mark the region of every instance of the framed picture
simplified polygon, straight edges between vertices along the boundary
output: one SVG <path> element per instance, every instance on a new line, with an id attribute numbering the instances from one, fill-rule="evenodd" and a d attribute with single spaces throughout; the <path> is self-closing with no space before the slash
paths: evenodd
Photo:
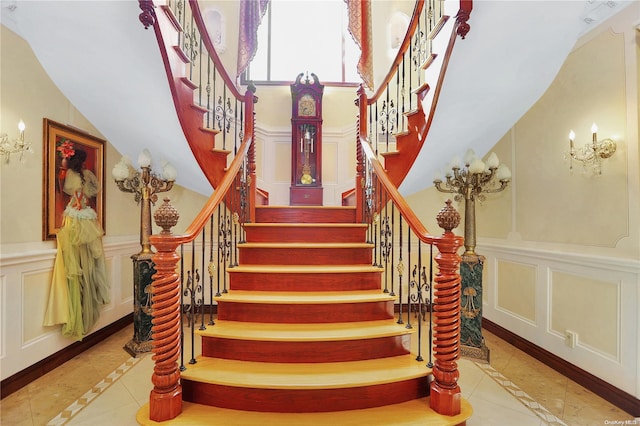
<path id="1" fill-rule="evenodd" d="M 90 206 L 96 211 L 99 222 L 104 230 L 104 207 L 105 203 L 104 182 L 105 170 L 104 147 L 105 141 L 78 129 L 44 118 L 43 126 L 44 134 L 44 167 L 43 214 L 43 240 L 54 240 L 63 220 L 63 213 L 71 197 L 63 191 L 67 169 L 67 163 L 69 158 L 74 155 L 77 149 L 83 149 L 87 154 L 85 168 L 93 172 L 98 180 L 100 189 L 97 196 L 89 199 Z"/>

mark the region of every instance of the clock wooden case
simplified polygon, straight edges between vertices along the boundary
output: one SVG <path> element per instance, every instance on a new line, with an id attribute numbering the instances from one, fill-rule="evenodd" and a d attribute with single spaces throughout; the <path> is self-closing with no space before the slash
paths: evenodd
<path id="1" fill-rule="evenodd" d="M 318 78 L 314 73 L 310 74 L 313 81 L 309 80 L 309 73 L 303 81 L 304 73 L 300 73 L 291 87 L 292 105 L 292 139 L 290 205 L 323 205 L 322 170 L 322 100 L 324 85 L 320 84 Z"/>

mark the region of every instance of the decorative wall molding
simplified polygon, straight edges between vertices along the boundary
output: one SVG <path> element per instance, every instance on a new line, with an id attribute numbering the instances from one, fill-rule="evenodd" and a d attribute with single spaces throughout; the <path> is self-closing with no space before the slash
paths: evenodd
<path id="1" fill-rule="evenodd" d="M 640 298 L 640 261 L 636 259 L 614 257 L 595 254 L 570 252 L 559 249 L 547 249 L 517 246 L 507 241 L 503 244 L 493 241 L 489 243 L 485 242 L 478 245 L 478 252 L 486 257 L 483 309 L 484 318 L 527 341 L 531 342 L 562 360 L 606 381 L 612 386 L 638 398 L 640 394 L 640 378 L 637 373 L 637 361 L 640 357 L 640 325 L 638 321 L 637 302 Z M 535 286 L 533 300 L 526 301 L 535 305 L 535 322 L 521 318 L 503 309 L 497 296 L 501 286 L 517 285 L 517 282 L 499 282 L 497 266 L 500 262 L 524 263 L 534 265 L 537 271 L 534 281 L 529 283 Z M 591 311 L 601 320 L 609 322 L 607 326 L 616 330 L 616 353 L 612 354 L 600 347 L 596 348 L 579 339 L 575 346 L 568 345 L 565 330 L 574 330 L 585 326 L 580 317 Z M 610 303 L 606 312 L 598 308 L 598 295 L 590 295 L 584 292 L 568 298 L 567 293 L 555 295 L 554 271 L 564 274 L 580 286 L 581 276 L 585 280 L 601 282 L 615 287 L 602 287 L 603 296 L 615 291 L 616 307 L 612 311 Z M 554 312 L 574 313 L 561 319 L 562 330 L 554 329 Z"/>
<path id="2" fill-rule="evenodd" d="M 483 328 L 490 332 L 560 373 L 588 389 L 623 410 L 636 417 L 640 417 L 640 400 L 608 383 L 600 378 L 595 376 L 546 350 L 517 335 L 495 323 L 490 320 L 486 319 L 483 322 Z"/>

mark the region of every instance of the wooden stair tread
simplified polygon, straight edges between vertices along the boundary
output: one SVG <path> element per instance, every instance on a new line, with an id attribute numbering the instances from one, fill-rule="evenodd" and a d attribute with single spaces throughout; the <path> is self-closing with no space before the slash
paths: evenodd
<path id="1" fill-rule="evenodd" d="M 430 407 L 430 399 L 428 397 L 410 401 L 374 408 L 322 413 L 272 413 L 234 410 L 214 407 L 183 401 L 182 412 L 177 418 L 163 422 L 156 422 L 149 419 L 149 403 L 143 405 L 137 414 L 136 419 L 139 425 L 150 426 L 166 425 L 171 426 L 186 426 L 212 424 L 218 424 L 228 426 L 244 426 L 267 425 L 290 426 L 324 426 L 328 425 L 349 426 L 374 425 L 397 426 L 450 426 L 460 424 L 471 417 L 473 410 L 467 400 L 461 398 L 461 413 L 455 416 L 445 416 L 434 412 Z"/>
<path id="2" fill-rule="evenodd" d="M 391 296 L 387 293 L 383 293 L 379 290 L 346 291 L 334 292 L 283 292 L 231 290 L 229 292 L 214 298 L 216 301 L 229 302 L 249 303 L 280 304 L 311 304 L 354 303 L 392 301 L 396 300 L 397 296 Z"/>
<path id="3" fill-rule="evenodd" d="M 355 210 L 355 206 L 307 206 L 301 205 L 297 206 L 281 205 L 264 205 L 260 206 L 256 206 L 256 209 L 263 209 L 267 210 L 272 209 L 284 209 L 299 210 L 303 209 L 316 210 Z"/>
<path id="4" fill-rule="evenodd" d="M 373 248 L 375 244 L 369 243 L 351 243 L 347 242 L 343 243 L 342 242 L 336 243 L 312 243 L 290 242 L 247 242 L 238 244 L 238 248 L 258 248 L 281 249 L 293 249 L 316 248 L 326 249 L 335 248 Z"/>
<path id="5" fill-rule="evenodd" d="M 243 361 L 205 357 L 199 356 L 195 364 L 191 364 L 181 374 L 183 379 L 204 383 L 245 388 L 301 390 L 347 388 L 370 386 L 424 377 L 431 374 L 431 369 L 426 367 L 424 362 L 417 362 L 413 354 L 358 361 L 319 363 L 278 363 Z"/>
<path id="6" fill-rule="evenodd" d="M 284 273 L 325 274 L 323 273 L 381 273 L 383 269 L 375 266 L 367 265 L 240 265 L 226 270 L 230 273 L 273 273 L 277 274 Z"/>
<path id="7" fill-rule="evenodd" d="M 266 341 L 301 342 L 322 341 L 334 341 L 375 338 L 401 335 L 414 333 L 416 329 L 408 329 L 392 320 L 365 321 L 357 322 L 308 324 L 272 323 L 259 323 L 218 320 L 215 325 L 209 327 L 205 330 L 196 330 L 196 334 L 205 337 L 214 337 L 230 339 Z"/>
<path id="8" fill-rule="evenodd" d="M 298 223 L 272 222 L 262 222 L 258 223 L 248 223 L 244 224 L 244 227 L 252 228 L 253 227 L 267 227 L 290 228 L 298 227 L 321 228 L 325 227 L 340 228 L 366 228 L 370 225 L 366 224 L 354 223 L 322 223 L 320 222 L 316 223 L 310 222 L 312 223 L 302 222 Z"/>

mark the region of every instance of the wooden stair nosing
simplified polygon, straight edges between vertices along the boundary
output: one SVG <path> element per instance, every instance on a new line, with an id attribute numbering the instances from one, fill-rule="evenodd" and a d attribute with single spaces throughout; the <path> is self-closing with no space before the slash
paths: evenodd
<path id="1" fill-rule="evenodd" d="M 340 304 L 355 303 L 378 302 L 392 302 L 397 300 L 397 296 L 392 296 L 388 293 L 384 293 L 379 290 L 349 291 L 313 292 L 289 292 L 234 290 L 213 298 L 218 302 L 237 303 L 272 304 L 288 304 L 292 305 L 321 304 Z"/>
<path id="2" fill-rule="evenodd" d="M 227 426 L 243 426 L 263 424 L 267 425 L 290 426 L 322 426 L 331 425 L 350 426 L 371 425 L 375 424 L 389 426 L 450 426 L 462 424 L 472 416 L 473 410 L 467 400 L 461 397 L 461 413 L 454 416 L 447 416 L 436 413 L 430 407 L 430 397 L 424 397 L 419 399 L 373 408 L 334 412 L 312 413 L 288 413 L 245 411 L 222 408 L 183 401 L 182 412 L 178 417 L 161 423 L 167 426 L 187 426 L 209 424 L 219 424 Z M 136 417 L 138 424 L 145 426 L 156 426 L 160 423 L 150 420 L 149 402 L 138 410 Z"/>
<path id="3" fill-rule="evenodd" d="M 321 243 L 313 242 L 263 242 L 246 242 L 237 244 L 239 249 L 252 249 L 256 248 L 263 249 L 265 248 L 270 249 L 372 249 L 376 246 L 371 243 L 338 242 L 340 243 L 330 242 L 319 242 Z"/>
<path id="4" fill-rule="evenodd" d="M 298 342 L 325 341 L 329 340 L 333 341 L 359 339 L 368 339 L 400 335 L 406 335 L 415 333 L 416 329 L 410 329 L 398 324 L 395 320 L 385 320 L 339 323 L 297 324 L 236 322 L 230 321 L 218 320 L 215 325 L 211 326 L 204 330 L 195 330 L 196 334 L 202 337 L 218 337 L 242 340 L 254 340 Z"/>
<path id="5" fill-rule="evenodd" d="M 424 377 L 428 377 L 432 371 L 424 362 L 416 361 L 414 354 L 391 357 L 357 361 L 322 363 L 276 363 L 230 360 L 198 356 L 195 364 L 190 364 L 182 374 L 183 379 L 213 384 L 243 388 L 300 390 L 317 389 L 343 389 L 384 384 Z"/>
<path id="6" fill-rule="evenodd" d="M 384 270 L 380 267 L 369 265 L 280 265 L 252 265 L 243 264 L 227 269 L 228 273 L 239 274 L 246 273 L 250 274 L 254 273 L 273 274 L 339 274 L 362 273 L 368 274 L 373 273 L 381 274 Z"/>

